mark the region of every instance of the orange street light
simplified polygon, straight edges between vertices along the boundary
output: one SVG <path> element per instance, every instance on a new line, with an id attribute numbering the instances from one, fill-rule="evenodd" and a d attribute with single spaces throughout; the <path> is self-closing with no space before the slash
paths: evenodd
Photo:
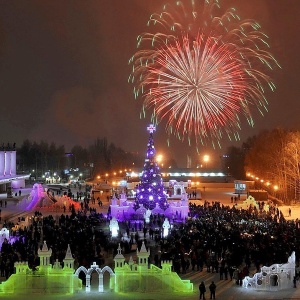
<path id="1" fill-rule="evenodd" d="M 203 157 L 203 161 L 205 162 L 205 166 L 207 169 L 207 163 L 208 163 L 210 159 L 209 155 L 205 155 Z"/>

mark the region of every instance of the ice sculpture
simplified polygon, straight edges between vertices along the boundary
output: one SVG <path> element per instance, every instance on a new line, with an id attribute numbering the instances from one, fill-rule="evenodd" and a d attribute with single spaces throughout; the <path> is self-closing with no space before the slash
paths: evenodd
<path id="1" fill-rule="evenodd" d="M 117 237 L 118 235 L 119 226 L 118 223 L 117 219 L 114 216 L 110 221 L 110 225 L 109 225 L 112 237 Z"/>
<path id="2" fill-rule="evenodd" d="M 164 238 L 168 236 L 170 225 L 170 224 L 167 218 L 164 220 L 163 227 L 163 236 Z"/>
<path id="3" fill-rule="evenodd" d="M 287 263 L 283 264 L 274 264 L 269 267 L 264 266 L 259 273 L 255 273 L 253 277 L 246 276 L 243 280 L 243 288 L 249 288 L 257 290 L 267 290 L 274 291 L 291 288 L 293 285 L 293 281 L 295 274 L 295 260 L 296 262 L 295 252 L 293 252 L 289 258 Z"/>

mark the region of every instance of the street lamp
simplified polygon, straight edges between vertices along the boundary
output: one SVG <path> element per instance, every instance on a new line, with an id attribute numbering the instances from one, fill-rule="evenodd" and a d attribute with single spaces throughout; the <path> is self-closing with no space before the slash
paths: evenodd
<path id="1" fill-rule="evenodd" d="M 205 166 L 207 169 L 207 162 L 208 164 L 210 157 L 209 159 L 209 155 L 204 155 L 203 158 L 204 164 L 205 162 Z"/>
<path id="2" fill-rule="evenodd" d="M 274 185 L 273 189 L 274 187 L 274 195 L 276 199 L 277 196 L 278 186 L 276 185 Z"/>
<path id="3" fill-rule="evenodd" d="M 163 158 L 163 155 L 160 154 L 156 156 L 156 160 L 159 166 L 160 163 L 162 167 L 163 166 L 162 162 Z"/>
<path id="4" fill-rule="evenodd" d="M 261 181 L 260 188 L 263 190 L 262 186 L 263 187 L 264 180 L 262 179 L 261 178 L 260 183 Z"/>

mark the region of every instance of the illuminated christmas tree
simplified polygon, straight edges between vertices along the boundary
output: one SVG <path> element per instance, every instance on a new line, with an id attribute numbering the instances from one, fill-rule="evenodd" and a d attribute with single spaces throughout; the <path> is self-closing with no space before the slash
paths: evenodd
<path id="1" fill-rule="evenodd" d="M 160 174 L 159 167 L 155 159 L 156 150 L 154 146 L 153 133 L 155 130 L 155 126 L 152 124 L 146 128 L 150 134 L 149 140 L 147 146 L 147 152 L 141 179 L 141 183 L 138 185 L 136 197 L 137 201 L 136 209 L 141 203 L 147 209 L 151 210 L 156 207 L 156 203 L 158 203 L 160 208 L 164 210 L 168 207 L 167 197 L 164 191 L 163 181 Z"/>

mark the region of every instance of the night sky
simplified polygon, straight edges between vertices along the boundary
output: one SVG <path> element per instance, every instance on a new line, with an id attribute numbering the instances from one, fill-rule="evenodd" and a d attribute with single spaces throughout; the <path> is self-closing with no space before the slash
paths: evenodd
<path id="1" fill-rule="evenodd" d="M 39 141 L 43 140 L 66 146 L 66 151 L 70 151 L 71 147 L 77 144 L 84 146 L 91 145 L 96 138 L 107 137 L 108 141 L 128 151 L 145 153 L 148 136 L 146 128 L 150 121 L 150 113 L 146 114 L 146 119 L 140 119 L 142 100 L 135 100 L 131 85 L 127 82 L 131 67 L 127 62 L 136 50 L 136 39 L 138 35 L 148 30 L 146 24 L 151 13 L 160 11 L 166 0 L 46 0 L 40 1 L 0 0 L 0 88 L 1 98 L 0 121 L 0 143 L 16 142 L 19 147 L 24 139 Z M 227 7 L 234 6 L 243 19 L 255 19 L 261 24 L 262 30 L 270 37 L 271 51 L 282 67 L 270 74 L 276 84 L 277 90 L 266 94 L 269 102 L 268 111 L 264 117 L 254 112 L 255 127 L 251 128 L 244 122 L 240 134 L 242 142 L 264 129 L 272 129 L 278 127 L 290 129 L 300 129 L 300 111 L 299 107 L 300 91 L 300 39 L 299 35 L 300 21 L 300 0 L 221 0 L 221 5 Z M 163 125 L 158 127 L 154 137 L 157 151 L 168 157 L 174 157 L 181 167 L 186 167 L 186 156 L 191 155 L 193 165 L 197 157 L 195 147 L 172 138 L 170 146 L 166 143 L 167 136 Z M 225 138 L 221 140 L 222 150 L 213 150 L 209 148 L 200 148 L 201 153 L 209 153 L 216 164 L 220 155 L 230 145 L 240 146 L 241 142 L 232 143 Z"/>

